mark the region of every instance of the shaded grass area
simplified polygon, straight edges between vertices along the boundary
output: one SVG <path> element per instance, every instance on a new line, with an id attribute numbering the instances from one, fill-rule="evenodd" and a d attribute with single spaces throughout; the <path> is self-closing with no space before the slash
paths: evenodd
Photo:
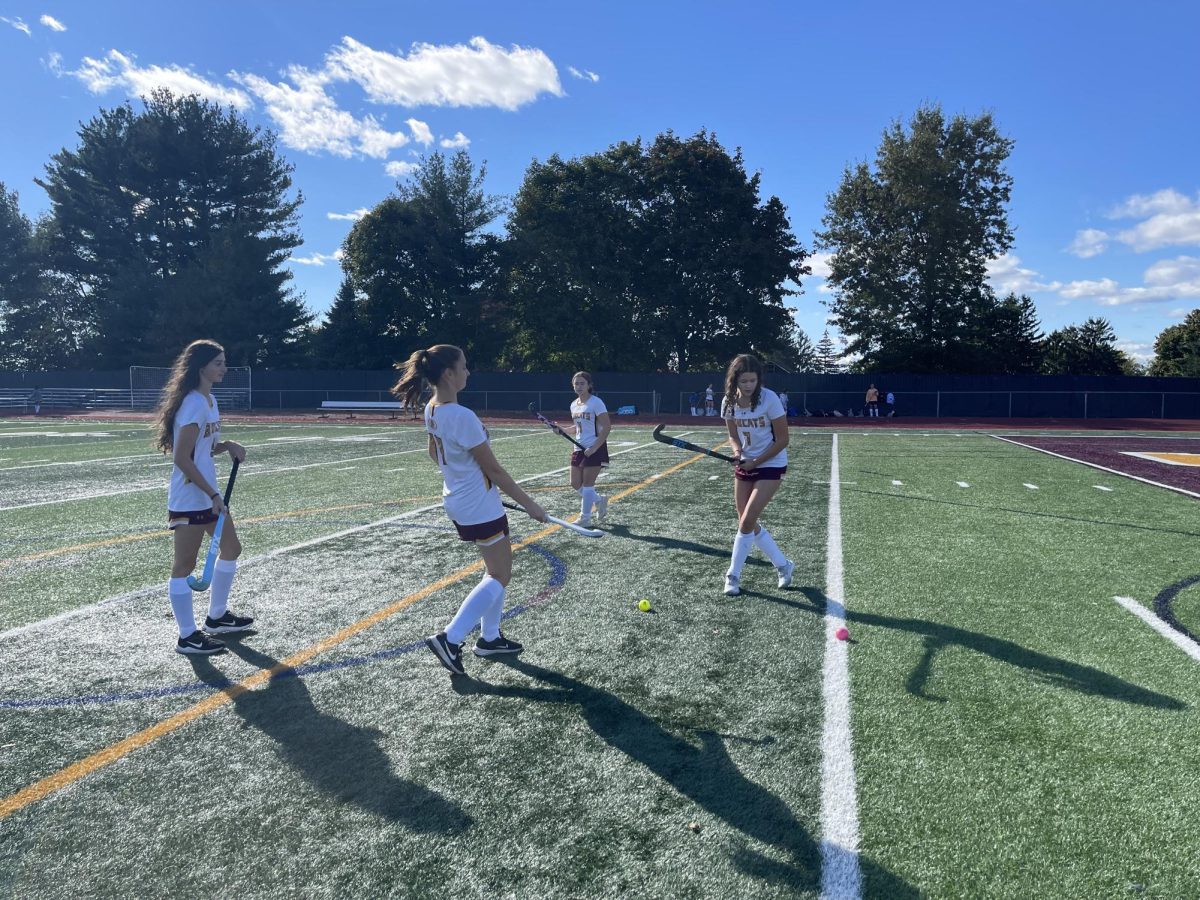
<path id="1" fill-rule="evenodd" d="M 932 445 L 908 437 L 882 442 L 850 436 L 842 440 L 843 491 L 847 601 L 854 638 L 851 674 L 864 843 L 881 862 L 932 896 L 1120 896 L 1132 889 L 1147 896 L 1187 896 L 1199 882 L 1190 839 L 1200 828 L 1190 773 L 1200 765 L 1200 668 L 1114 603 L 1113 595 L 1134 596 L 1148 604 L 1160 587 L 1192 574 L 1200 543 L 1192 500 L 1013 447 L 1011 454 L 985 438 Z M 931 466 L 920 450 L 928 444 L 940 450 Z M 870 894 L 887 895 L 869 876 Z"/>
<path id="2" fill-rule="evenodd" d="M 221 859 L 220 886 L 254 897 L 301 889 L 309 896 L 453 894 L 471 896 L 804 896 L 817 894 L 821 635 L 819 593 L 824 567 L 825 489 L 810 484 L 827 472 L 827 439 L 798 448 L 785 491 L 772 507 L 768 523 L 797 566 L 797 591 L 779 592 L 770 565 L 748 565 L 741 599 L 720 596 L 733 524 L 729 469 L 703 459 L 612 505 L 610 535 L 596 542 L 552 534 L 538 543 L 566 566 L 567 581 L 555 592 L 546 557 L 518 552 L 509 607 L 552 590 L 547 600 L 504 626 L 529 649 L 510 665 L 469 658 L 470 680 L 453 680 L 422 650 L 296 679 L 285 672 L 230 704 L 0 823 L 0 883 L 7 892 L 55 896 L 85 882 L 96 894 L 206 892 L 215 873 L 179 866 L 180 859 Z M 133 690 L 140 684 L 204 684 L 216 690 L 473 561 L 436 510 L 401 527 L 368 530 L 248 567 L 239 575 L 236 601 L 259 617 L 261 633 L 231 643 L 231 655 L 190 663 L 168 653 L 172 629 L 159 600 L 134 598 L 123 610 L 142 625 L 114 641 L 111 633 L 94 642 L 95 655 L 65 652 L 96 633 L 98 611 L 22 637 L 21 663 L 0 677 L 4 697 Z M 0 722 L 21 748 L 0 767 L 5 793 L 190 704 L 188 697 L 171 697 L 103 705 L 0 712 Z M 321 659 L 348 660 L 412 643 L 445 622 L 476 576 L 469 576 L 333 649 Z M 550 444 L 514 441 L 498 453 L 518 476 L 549 469 L 563 455 L 552 435 Z M 686 457 L 656 446 L 614 459 L 612 478 L 638 482 Z M 874 877 L 900 897 L 913 889 L 869 865 Z M 571 512 L 575 495 L 544 492 L 553 511 Z M 517 539 L 537 526 L 514 516 Z M 640 597 L 652 599 L 653 614 L 636 610 Z"/>

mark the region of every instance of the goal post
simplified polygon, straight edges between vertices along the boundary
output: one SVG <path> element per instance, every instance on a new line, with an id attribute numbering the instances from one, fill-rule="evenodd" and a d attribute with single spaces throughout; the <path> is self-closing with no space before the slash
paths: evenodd
<path id="1" fill-rule="evenodd" d="M 152 409 L 156 407 L 173 369 L 167 367 L 130 366 L 130 406 L 135 409 Z M 225 409 L 250 409 L 252 404 L 252 391 L 251 366 L 229 367 L 222 382 L 214 387 L 213 394 L 219 406 Z"/>

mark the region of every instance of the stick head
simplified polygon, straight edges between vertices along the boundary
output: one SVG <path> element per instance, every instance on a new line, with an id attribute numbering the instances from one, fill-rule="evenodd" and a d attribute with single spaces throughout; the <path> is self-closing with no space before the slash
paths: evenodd
<path id="1" fill-rule="evenodd" d="M 665 426 L 664 424 L 658 424 L 654 430 L 652 435 L 654 439 L 659 440 L 661 432 Z"/>

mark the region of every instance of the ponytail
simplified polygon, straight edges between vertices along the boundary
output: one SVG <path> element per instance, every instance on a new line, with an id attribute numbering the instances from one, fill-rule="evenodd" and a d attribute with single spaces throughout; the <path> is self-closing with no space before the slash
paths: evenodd
<path id="1" fill-rule="evenodd" d="M 391 391 L 407 408 L 415 407 L 426 385 L 436 386 L 446 371 L 454 367 L 463 355 L 461 349 L 453 345 L 439 344 L 427 349 L 415 350 L 405 362 L 396 364 L 395 368 L 401 371 L 401 376 Z"/>

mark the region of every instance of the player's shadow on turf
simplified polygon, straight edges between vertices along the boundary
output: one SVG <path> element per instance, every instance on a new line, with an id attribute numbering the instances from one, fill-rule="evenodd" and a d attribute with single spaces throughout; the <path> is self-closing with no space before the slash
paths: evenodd
<path id="1" fill-rule="evenodd" d="M 473 821 L 460 807 L 421 785 L 395 775 L 390 760 L 377 744 L 384 733 L 376 729 L 356 726 L 317 709 L 304 682 L 292 669 L 285 669 L 271 678 L 265 687 L 241 693 L 231 701 L 236 712 L 248 724 L 273 739 L 278 755 L 316 789 L 343 803 L 351 804 L 419 833 L 463 833 Z M 232 653 L 259 669 L 272 669 L 279 661 L 226 636 L 226 645 Z M 199 678 L 227 690 L 231 682 L 206 659 L 191 658 Z"/>
<path id="2" fill-rule="evenodd" d="M 943 703 L 947 698 L 927 694 L 926 689 L 937 653 L 948 647 L 956 646 L 975 651 L 1026 670 L 1042 681 L 1084 694 L 1100 696 L 1133 704 L 1171 710 L 1187 709 L 1187 704 L 1170 696 L 1144 688 L 1091 666 L 1076 663 L 1026 648 L 1010 640 L 935 622 L 851 611 L 846 614 L 846 622 L 878 626 L 922 636 L 923 654 L 906 681 L 906 690 L 915 697 Z M 786 599 L 765 595 L 766 599 L 813 612 L 824 613 L 829 600 L 820 589 L 804 586 L 799 590 L 812 602 L 810 607 Z"/>
<path id="3" fill-rule="evenodd" d="M 691 541 L 671 538 L 656 534 L 639 534 L 632 531 L 626 525 L 620 524 L 606 525 L 606 530 L 614 536 L 653 544 L 669 550 L 677 550 L 725 559 L 729 559 L 730 551 L 728 547 L 715 547 Z M 750 558 L 745 563 L 752 565 L 767 564 L 762 560 Z"/>
<path id="4" fill-rule="evenodd" d="M 641 764 L 686 797 L 748 837 L 786 854 L 786 862 L 745 846 L 736 850 L 732 861 L 743 873 L 796 890 L 817 891 L 820 886 L 820 848 L 780 798 L 744 776 L 725 748 L 728 737 L 712 731 L 697 731 L 700 746 L 666 731 L 659 722 L 613 694 L 566 675 L 516 659 L 496 659 L 548 687 L 497 685 L 470 679 L 456 679 L 455 690 L 462 694 L 477 693 L 539 702 L 569 704 L 579 708 L 585 720 L 599 738 Z M 883 895 L 892 898 L 917 897 L 917 891 L 893 875 L 864 860 L 864 873 Z"/>

